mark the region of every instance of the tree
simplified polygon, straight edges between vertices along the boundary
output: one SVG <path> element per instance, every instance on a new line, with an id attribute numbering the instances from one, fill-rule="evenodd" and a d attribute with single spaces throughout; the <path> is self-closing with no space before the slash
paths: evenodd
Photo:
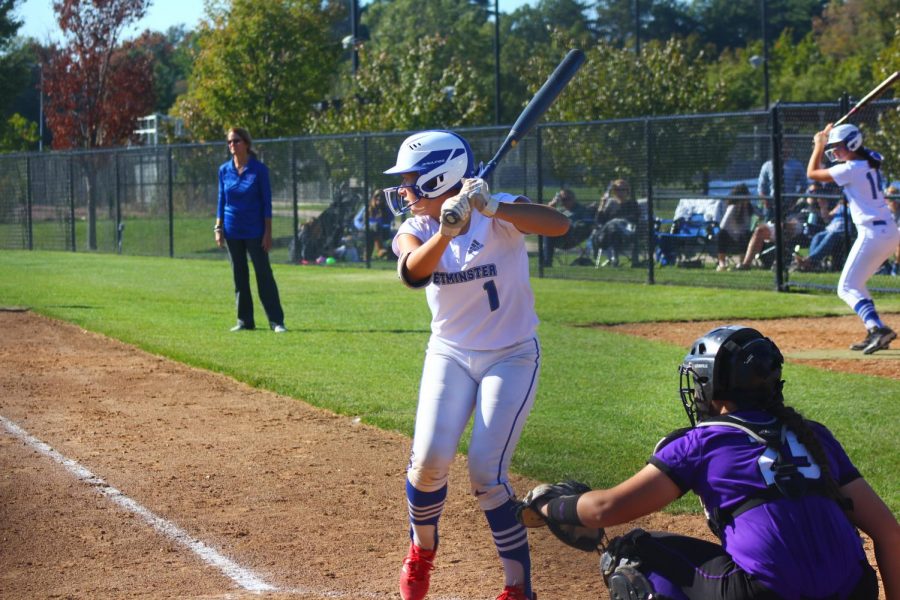
<path id="1" fill-rule="evenodd" d="M 363 17 L 370 32 L 370 40 L 366 43 L 367 53 L 370 59 L 360 70 L 385 58 L 393 63 L 392 69 L 400 64 L 398 60 L 400 54 L 417 54 L 423 40 L 443 39 L 442 43 L 429 45 L 429 65 L 437 69 L 428 68 L 421 74 L 414 72 L 397 72 L 398 77 L 422 77 L 426 74 L 438 74 L 441 68 L 453 65 L 467 65 L 470 79 L 463 84 L 482 97 L 485 103 L 493 107 L 494 89 L 494 54 L 493 49 L 494 27 L 491 19 L 492 11 L 488 9 L 489 0 L 430 0 L 426 3 L 419 0 L 375 0 L 364 10 Z M 479 125 L 492 124 L 491 112 L 486 112 Z M 405 63 L 414 68 L 416 60 Z M 462 92 L 463 86 L 458 86 L 457 93 Z"/>
<path id="2" fill-rule="evenodd" d="M 698 25 L 698 32 L 702 44 L 712 44 L 717 52 L 727 48 L 735 48 L 746 47 L 751 41 L 762 39 L 761 23 L 762 11 L 761 0 L 738 2 L 731 0 L 694 0 L 690 8 L 693 19 Z M 798 41 L 811 30 L 813 17 L 821 14 L 826 2 L 822 0 L 766 0 L 767 34 L 770 40 L 780 35 L 784 30 L 790 30 L 793 41 Z"/>
<path id="3" fill-rule="evenodd" d="M 146 53 L 152 65 L 155 103 L 152 112 L 167 114 L 174 104 L 178 96 L 187 90 L 187 82 L 191 69 L 191 62 L 187 56 L 195 36 L 182 25 L 170 27 L 165 33 L 145 30 L 134 42 L 135 50 Z"/>
<path id="4" fill-rule="evenodd" d="M 0 0 L 0 42 L 4 43 L 15 36 L 22 23 L 14 18 L 12 12 L 22 0 Z"/>
<path id="5" fill-rule="evenodd" d="M 886 159 L 882 168 L 888 181 L 900 179 L 900 103 L 892 108 L 881 113 L 878 120 L 878 127 L 871 133 L 871 138 L 864 141 L 866 145 L 876 149 L 884 155 Z M 895 15 L 890 21 L 894 32 L 890 43 L 880 52 L 877 64 L 875 76 L 876 80 L 881 81 L 889 75 L 900 68 L 900 15 Z M 894 98 L 900 97 L 900 93 L 896 89 L 886 94 L 886 97 L 892 94 Z M 870 134 L 867 130 L 866 135 Z"/>
<path id="6" fill-rule="evenodd" d="M 20 0 L 0 0 L 0 152 L 13 152 L 29 150 L 35 147 L 37 140 L 37 124 L 29 120 L 17 111 L 18 99 L 27 92 L 37 70 L 34 48 L 30 42 L 15 37 L 22 23 L 13 18 L 12 12 Z"/>
<path id="7" fill-rule="evenodd" d="M 696 20 L 688 4 L 675 0 L 643 1 L 637 3 L 633 0 L 602 0 L 597 2 L 595 8 L 597 17 L 595 23 L 595 28 L 598 38 L 615 47 L 633 47 L 635 35 L 639 33 L 642 43 L 655 39 L 665 40 L 675 36 L 686 37 L 701 26 Z M 640 15 L 635 15 L 636 6 L 640 11 Z M 638 22 L 641 27 L 637 32 Z"/>
<path id="8" fill-rule="evenodd" d="M 361 49 L 359 72 L 349 83 L 344 98 L 329 103 L 311 119 L 311 130 L 317 134 L 348 133 L 374 131 L 401 131 L 431 129 L 449 129 L 482 124 L 489 121 L 491 112 L 488 95 L 471 84 L 476 75 L 472 64 L 459 61 L 445 63 L 439 58 L 451 41 L 436 35 L 418 39 L 416 53 L 379 51 L 376 56 L 370 56 L 368 48 Z M 351 175 L 358 158 L 347 154 L 347 146 L 337 139 L 334 143 L 317 144 L 322 159 L 327 166 L 329 177 L 339 180 Z M 371 141 L 369 153 L 374 156 L 392 155 L 396 150 L 396 140 L 376 138 Z"/>
<path id="9" fill-rule="evenodd" d="M 132 137 L 137 119 L 152 109 L 152 70 L 146 53 L 136 51 L 132 41 L 119 46 L 119 39 L 126 27 L 143 17 L 150 0 L 55 0 L 53 7 L 66 40 L 66 46 L 53 45 L 46 50 L 43 61 L 46 122 L 53 135 L 53 147 L 57 149 L 92 148 L 122 144 Z M 97 155 L 90 155 L 80 162 L 80 175 L 87 191 L 88 249 L 97 249 L 97 212 L 99 189 L 96 180 L 98 169 L 90 163 L 103 159 Z"/>
<path id="10" fill-rule="evenodd" d="M 549 121 L 577 122 L 645 116 L 710 112 L 718 110 L 725 102 L 724 83 L 716 81 L 707 83 L 702 53 L 697 61 L 687 53 L 684 42 L 674 38 L 666 43 L 654 41 L 647 44 L 637 58 L 630 49 L 620 49 L 602 41 L 586 51 L 586 63 L 549 110 L 545 119 Z M 567 129 L 564 133 L 550 128 L 546 133 L 544 142 L 553 148 L 548 157 L 559 180 L 570 181 L 576 176 L 591 185 L 606 181 L 616 176 L 629 177 L 645 168 L 644 136 L 639 123 L 628 123 L 587 126 L 582 130 Z M 540 56 L 530 61 L 529 82 L 533 94 L 552 70 L 570 43 L 562 37 L 554 40 L 558 55 L 552 62 Z M 682 157 L 668 153 L 658 152 L 659 173 L 682 173 L 677 166 Z M 667 127 L 676 145 L 679 136 L 701 137 L 706 133 L 698 127 L 681 132 L 679 124 L 672 124 Z M 709 155 L 713 161 L 727 155 L 727 151 L 721 153 L 715 148 L 716 138 L 723 137 L 721 129 L 710 136 Z M 623 144 L 612 150 L 596 139 L 599 134 L 605 139 L 624 140 Z M 591 165 L 591 170 L 581 174 L 567 173 L 571 165 Z"/>
<path id="11" fill-rule="evenodd" d="M 301 134 L 306 130 L 306 124 L 315 102 L 325 97 L 340 54 L 340 44 L 328 36 L 334 14 L 316 0 L 232 0 L 227 4 L 210 4 L 207 9 L 208 21 L 201 25 L 193 70 L 190 76 L 187 93 L 177 100 L 173 113 L 183 118 L 188 129 L 199 139 L 220 139 L 231 124 L 245 126 L 258 138 Z"/>
<path id="12" fill-rule="evenodd" d="M 137 119 L 152 110 L 152 70 L 146 54 L 134 51 L 134 43 L 119 46 L 119 39 L 126 27 L 143 17 L 150 0 L 56 0 L 53 5 L 66 41 L 63 48 L 54 44 L 45 51 L 44 61 L 45 113 L 47 124 L 53 135 L 53 147 L 57 149 L 102 147 L 122 144 L 131 137 Z"/>
<path id="13" fill-rule="evenodd" d="M 0 152 L 24 152 L 34 149 L 39 139 L 39 131 L 38 124 L 27 119 L 18 113 L 13 113 L 0 128 Z"/>
<path id="14" fill-rule="evenodd" d="M 364 49 L 360 58 L 362 66 L 350 85 L 350 93 L 338 103 L 333 103 L 312 119 L 312 129 L 317 133 L 346 133 L 368 131 L 395 131 L 437 128 L 452 128 L 484 124 L 489 114 L 488 96 L 471 84 L 476 72 L 471 64 L 460 61 L 445 62 L 440 58 L 450 41 L 440 36 L 430 36 L 417 40 L 418 53 L 380 51 L 376 56 L 369 56 L 369 49 Z"/>
<path id="15" fill-rule="evenodd" d="M 512 123 L 530 97 L 527 84 L 528 58 L 543 54 L 548 62 L 559 61 L 561 56 L 553 44 L 554 35 L 570 40 L 573 47 L 586 48 L 593 46 L 595 40 L 590 21 L 586 15 L 587 5 L 577 0 L 541 0 L 533 6 L 523 5 L 508 16 L 501 17 L 501 94 L 503 111 L 502 123 Z"/>

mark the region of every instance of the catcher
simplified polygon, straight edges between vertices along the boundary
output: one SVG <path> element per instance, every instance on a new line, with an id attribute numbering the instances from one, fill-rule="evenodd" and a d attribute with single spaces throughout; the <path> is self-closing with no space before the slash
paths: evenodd
<path id="1" fill-rule="evenodd" d="M 754 329 L 738 326 L 715 328 L 694 343 L 680 368 L 680 395 L 692 427 L 673 432 L 658 444 L 647 466 L 612 489 L 592 490 L 577 482 L 537 486 L 520 505 L 516 516 L 528 527 L 548 525 L 556 536 L 579 549 L 602 552 L 600 570 L 613 600 L 681 599 L 877 600 L 878 580 L 866 557 L 857 528 L 871 536 L 887 599 L 900 598 L 900 526 L 887 506 L 861 476 L 831 432 L 821 424 L 807 420 L 783 402 L 782 356 L 775 344 Z M 699 496 L 712 530 L 722 544 L 679 535 L 634 529 L 601 548 L 604 527 L 623 523 L 661 509 L 691 489 Z"/>

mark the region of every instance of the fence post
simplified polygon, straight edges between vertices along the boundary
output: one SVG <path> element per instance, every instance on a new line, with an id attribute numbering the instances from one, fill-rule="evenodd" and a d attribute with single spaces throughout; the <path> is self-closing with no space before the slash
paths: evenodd
<path id="1" fill-rule="evenodd" d="M 537 199 L 538 203 L 543 204 L 543 187 L 542 164 L 542 129 L 539 125 L 535 130 L 536 138 L 536 165 L 537 175 L 536 179 L 537 193 Z M 544 276 L 544 246 L 545 240 L 543 235 L 538 235 L 538 273 L 541 278 Z"/>
<path id="2" fill-rule="evenodd" d="M 296 150 L 295 146 L 296 142 L 292 139 L 289 145 L 289 154 L 292 192 L 292 217 L 293 221 L 292 238 L 289 245 L 290 251 L 290 260 L 293 265 L 299 263 L 298 233 L 299 229 L 298 196 L 297 188 L 296 159 Z"/>
<path id="3" fill-rule="evenodd" d="M 363 140 L 363 162 L 364 184 L 364 245 L 365 243 L 364 251 L 366 267 L 367 269 L 371 268 L 371 255 L 370 248 L 374 249 L 374 243 L 371 238 L 372 234 L 370 230 L 370 204 L 369 200 L 371 195 L 369 187 L 369 166 L 368 162 L 369 156 L 368 149 L 369 135 L 364 135 Z M 380 229 L 375 235 L 381 235 Z M 380 223 L 375 226 L 381 228 Z"/>
<path id="4" fill-rule="evenodd" d="M 842 207 L 843 217 L 842 257 L 845 263 L 849 253 L 851 245 L 852 225 L 847 198 L 845 198 L 843 187 L 841 189 L 841 197 L 839 201 Z M 850 109 L 850 98 L 848 93 L 844 92 L 840 97 L 839 106 L 839 111 L 841 115 L 847 114 Z"/>
<path id="5" fill-rule="evenodd" d="M 26 157 L 26 211 L 25 215 L 26 221 L 26 242 L 28 250 L 33 250 L 33 203 L 31 173 L 31 157 Z"/>
<path id="6" fill-rule="evenodd" d="M 167 187 L 169 222 L 169 254 L 170 258 L 174 258 L 174 210 L 173 187 L 173 153 L 170 146 L 167 150 L 167 170 L 168 178 Z"/>
<path id="7" fill-rule="evenodd" d="M 122 220 L 121 206 L 120 171 L 120 166 L 119 153 L 115 151 L 114 155 L 115 198 L 116 232 L 117 253 L 121 255 L 123 247 L 124 224 Z"/>
<path id="8" fill-rule="evenodd" d="M 783 237 L 783 180 L 782 139 L 780 117 L 780 113 L 778 109 L 778 101 L 770 110 L 770 117 L 772 125 L 772 153 L 773 187 L 775 239 L 775 277 L 776 291 L 785 292 L 784 279 L 784 249 L 785 241 Z"/>
<path id="9" fill-rule="evenodd" d="M 68 162 L 69 172 L 69 190 L 68 188 L 69 196 L 70 227 L 71 245 L 71 251 L 75 252 L 77 248 L 76 239 L 75 214 L 74 183 L 74 156 L 70 153 Z"/>
<path id="10" fill-rule="evenodd" d="M 651 127 L 651 120 L 648 118 L 644 120 L 644 128 L 646 159 L 647 199 L 647 246 L 648 254 L 647 283 L 651 285 L 655 283 L 655 259 L 654 255 L 655 247 L 655 219 L 653 189 L 653 143 Z"/>

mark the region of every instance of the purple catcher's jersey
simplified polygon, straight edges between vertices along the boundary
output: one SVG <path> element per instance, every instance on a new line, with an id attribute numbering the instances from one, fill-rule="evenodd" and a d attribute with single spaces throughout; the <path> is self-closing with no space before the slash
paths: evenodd
<path id="1" fill-rule="evenodd" d="M 858 580 L 865 555 L 859 535 L 835 501 L 811 492 L 797 499 L 779 498 L 747 510 L 723 527 L 723 547 L 740 567 L 787 600 L 806 598 L 824 598 L 836 593 L 844 598 Z M 771 467 L 776 453 L 746 433 L 732 426 L 711 424 L 688 430 L 657 450 L 649 462 L 662 470 L 685 492 L 692 490 L 699 496 L 708 514 L 715 509 L 732 510 L 765 491 L 772 481 Z M 810 422 L 827 456 L 832 475 L 841 487 L 861 476 L 840 444 L 825 426 Z M 822 476 L 819 467 L 793 433 L 788 431 L 781 450 L 785 460 L 793 461 L 804 478 L 814 480 Z M 729 415 L 745 422 L 762 423 L 771 421 L 773 417 L 763 412 L 747 411 Z"/>

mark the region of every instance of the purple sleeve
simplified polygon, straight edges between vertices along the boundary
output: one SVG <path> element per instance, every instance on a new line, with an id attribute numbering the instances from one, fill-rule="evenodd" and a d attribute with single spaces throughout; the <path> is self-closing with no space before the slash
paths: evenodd
<path id="1" fill-rule="evenodd" d="M 648 462 L 661 470 L 678 486 L 682 493 L 686 493 L 695 487 L 695 479 L 698 473 L 702 455 L 693 429 L 677 431 L 663 439 L 658 445 Z"/>

